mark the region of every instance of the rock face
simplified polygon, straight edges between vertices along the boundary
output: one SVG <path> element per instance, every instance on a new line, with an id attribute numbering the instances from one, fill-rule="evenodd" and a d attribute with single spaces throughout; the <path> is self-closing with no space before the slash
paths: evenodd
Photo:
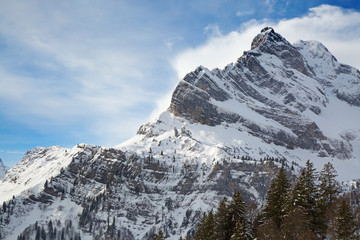
<path id="1" fill-rule="evenodd" d="M 8 171 L 0 183 L 0 203 L 4 202 L 1 208 L 0 236 L 6 239 L 16 239 L 20 233 L 34 239 L 38 229 L 56 225 L 56 234 L 66 234 L 65 238 L 98 239 L 152 239 L 153 234 L 160 229 L 171 239 L 177 239 L 193 233 L 202 212 L 210 210 L 225 196 L 230 196 L 236 191 L 240 191 L 247 202 L 260 205 L 264 202 L 266 191 L 279 166 L 284 165 L 290 175 L 296 173 L 308 158 L 319 167 L 331 160 L 342 181 L 357 178 L 360 170 L 360 127 L 358 123 L 360 116 L 360 72 L 350 66 L 338 63 L 336 59 L 321 43 L 314 41 L 302 41 L 292 44 L 271 28 L 265 28 L 254 38 L 250 50 L 246 52 L 234 63 L 222 69 L 209 70 L 200 66 L 180 81 L 173 94 L 170 107 L 155 120 L 140 126 L 136 136 L 114 148 L 109 148 L 80 144 L 71 149 L 58 147 L 36 148 L 28 152 L 20 163 Z"/>
<path id="2" fill-rule="evenodd" d="M 121 150 L 81 144 L 70 150 L 58 148 L 46 149 L 41 148 L 35 149 L 24 158 L 26 161 L 35 162 L 40 158 L 48 158 L 44 156 L 40 157 L 45 151 L 49 155 L 56 155 L 60 158 L 71 160 L 66 167 L 60 169 L 59 173 L 37 185 L 33 189 L 12 198 L 4 203 L 5 207 L 0 209 L 1 223 L 1 235 L 8 239 L 16 239 L 17 235 L 21 233 L 35 240 L 36 226 L 43 226 L 46 230 L 51 222 L 56 225 L 58 237 L 65 231 L 68 239 L 80 235 L 82 239 L 152 239 L 153 235 L 161 229 L 172 239 L 177 239 L 181 236 L 192 233 L 203 211 L 207 211 L 212 208 L 225 196 L 230 196 L 235 191 L 241 191 L 247 202 L 259 204 L 265 198 L 265 194 L 272 178 L 278 170 L 279 159 L 268 159 L 261 161 L 246 159 L 234 162 L 223 159 L 221 163 L 216 163 L 211 167 L 196 161 L 184 161 L 184 159 L 173 159 L 174 155 L 165 154 L 154 150 L 145 157 L 132 153 L 126 153 Z M 4 186 L 10 181 L 17 181 L 13 185 L 21 186 L 28 184 L 20 176 L 11 172 L 3 182 Z M 38 170 L 44 173 L 55 170 L 56 166 L 48 166 Z"/>
<path id="3" fill-rule="evenodd" d="M 191 121 L 213 126 L 229 123 L 237 124 L 253 135 L 258 137 L 267 142 L 290 148 L 299 148 L 319 152 L 323 155 L 341 158 L 352 158 L 352 150 L 351 143 L 340 137 L 335 138 L 325 133 L 311 115 L 321 115 L 327 105 L 331 104 L 330 99 L 334 97 L 353 106 L 359 106 L 360 96 L 360 72 L 352 67 L 338 63 L 336 59 L 321 43 L 313 41 L 309 42 L 301 41 L 293 45 L 269 27 L 264 29 L 253 40 L 250 51 L 244 53 L 235 64 L 228 65 L 224 70 L 217 69 L 210 71 L 202 67 L 186 75 L 176 88 L 172 98 L 170 110 L 174 115 Z M 276 122 L 276 124 L 267 124 L 247 115 L 248 112 L 254 112 L 269 120 Z M 236 110 L 246 108 L 246 112 Z"/>

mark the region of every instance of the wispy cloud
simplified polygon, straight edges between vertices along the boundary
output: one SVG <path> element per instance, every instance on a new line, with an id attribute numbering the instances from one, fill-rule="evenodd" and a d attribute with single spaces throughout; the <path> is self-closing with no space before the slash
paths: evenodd
<path id="1" fill-rule="evenodd" d="M 172 50 L 173 46 L 177 43 L 184 40 L 184 38 L 180 36 L 177 36 L 173 37 L 167 38 L 163 40 L 164 44 L 166 45 L 168 49 Z"/>
<path id="2" fill-rule="evenodd" d="M 218 25 L 219 24 L 211 24 L 207 25 L 204 29 L 204 33 L 208 35 L 208 36 L 212 38 L 216 38 L 222 36 L 220 29 Z"/>
<path id="3" fill-rule="evenodd" d="M 240 17 L 245 16 L 253 15 L 255 13 L 254 9 L 250 9 L 250 10 L 241 11 L 237 11 L 236 14 L 236 16 Z"/>
<path id="4" fill-rule="evenodd" d="M 2 113 L 37 129 L 55 126 L 88 126 L 86 131 L 103 139 L 103 144 L 112 143 L 110 135 L 120 140 L 122 135 L 131 136 L 140 123 L 146 119 L 156 104 L 150 100 L 157 93 L 162 93 L 157 70 L 170 71 L 165 58 L 148 59 L 152 55 L 161 55 L 166 48 L 154 43 L 161 37 L 160 31 L 150 31 L 146 26 L 146 22 L 142 25 L 135 26 L 139 21 L 128 22 L 132 17 L 125 9 L 131 7 L 113 0 L 112 4 L 118 4 L 117 9 L 124 12 L 115 12 L 104 4 L 87 4 L 62 2 L 57 5 L 35 0 L 23 2 L 7 2 L 0 10 L 0 34 L 9 53 L 0 55 L 0 103 Z M 168 39 L 168 48 L 182 39 Z M 139 12 L 139 17 L 146 17 L 147 13 Z M 131 9 L 132 14 L 138 10 Z M 22 58 L 24 62 L 17 62 Z M 131 135 L 128 129 L 133 130 Z"/>
<path id="5" fill-rule="evenodd" d="M 267 6 L 268 9 L 266 9 L 270 12 L 273 12 L 274 10 L 274 6 L 276 2 L 276 0 L 264 0 L 264 5 Z"/>
<path id="6" fill-rule="evenodd" d="M 13 154 L 22 155 L 26 153 L 22 151 L 11 151 L 0 149 L 0 153 Z"/>

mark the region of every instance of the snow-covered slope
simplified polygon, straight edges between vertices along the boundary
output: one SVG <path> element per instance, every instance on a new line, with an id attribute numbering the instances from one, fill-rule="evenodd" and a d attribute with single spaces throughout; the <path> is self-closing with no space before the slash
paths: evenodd
<path id="1" fill-rule="evenodd" d="M 79 152 L 79 148 L 75 147 L 72 149 L 66 149 L 58 146 L 48 148 L 38 147 L 27 152 L 21 161 L 12 168 L 7 171 L 5 176 L 0 181 L 0 202 L 6 201 L 10 199 L 14 196 L 20 195 L 21 193 L 34 194 L 42 192 L 45 181 L 59 174 L 61 169 L 68 166 L 74 156 Z"/>
<path id="2" fill-rule="evenodd" d="M 223 196 L 229 196 L 235 191 L 240 191 L 246 200 L 262 205 L 266 191 L 272 178 L 282 163 L 287 169 L 289 174 L 294 173 L 310 158 L 319 169 L 330 160 L 338 172 L 340 180 L 360 179 L 360 124 L 360 72 L 352 67 L 337 62 L 336 58 L 320 43 L 315 41 L 301 41 L 291 44 L 271 28 L 266 28 L 254 38 L 250 50 L 246 52 L 235 62 L 222 69 L 209 70 L 201 66 L 184 77 L 174 91 L 171 104 L 155 121 L 144 124 L 139 129 L 137 135 L 114 148 L 109 148 L 80 144 L 71 149 L 65 149 L 60 147 L 36 148 L 28 152 L 20 163 L 8 171 L 0 183 L 0 202 L 5 201 L 5 207 L 0 208 L 0 214 L 4 219 L 0 224 L 0 234 L 7 239 L 15 239 L 21 233 L 34 237 L 39 226 L 48 226 L 50 220 L 56 221 L 58 230 L 65 229 L 68 238 L 80 235 L 82 239 L 149 239 L 160 228 L 172 239 L 191 234 L 202 212 L 216 206 Z"/>

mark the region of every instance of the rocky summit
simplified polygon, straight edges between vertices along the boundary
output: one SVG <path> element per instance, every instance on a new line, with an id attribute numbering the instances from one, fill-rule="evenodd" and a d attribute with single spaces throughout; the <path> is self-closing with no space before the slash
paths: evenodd
<path id="1" fill-rule="evenodd" d="M 238 60 L 222 69 L 210 70 L 201 66 L 185 76 L 174 90 L 169 108 L 154 121 L 141 125 L 135 137 L 113 148 L 80 144 L 70 149 L 55 146 L 48 148 L 39 147 L 29 151 L 17 165 L 7 171 L 0 183 L 0 220 L 0 239 L 16 239 L 20 235 L 34 239 L 39 234 L 45 234 L 48 239 L 150 239 L 161 229 L 170 240 L 192 235 L 203 212 L 215 207 L 224 196 L 230 196 L 236 191 L 241 192 L 248 204 L 247 208 L 256 212 L 256 207 L 264 203 L 266 192 L 280 165 L 284 166 L 288 175 L 297 174 L 307 159 L 311 159 L 318 168 L 330 160 L 339 173 L 339 179 L 348 182 L 359 177 L 360 165 L 360 107 L 360 71 L 350 66 L 339 63 L 324 45 L 316 41 L 299 41 L 293 44 L 267 26 L 252 41 L 250 50 L 243 53 Z"/>
<path id="2" fill-rule="evenodd" d="M 308 42 L 300 41 L 292 45 L 285 39 L 271 28 L 265 28 L 254 39 L 251 45 L 252 50 L 245 52 L 235 64 L 231 64 L 222 70 L 217 69 L 210 71 L 202 67 L 197 68 L 194 72 L 187 74 L 176 88 L 171 101 L 170 112 L 178 117 L 186 119 L 192 123 L 198 123 L 213 126 L 218 126 L 226 124 L 235 124 L 238 131 L 245 131 L 267 143 L 282 146 L 289 149 L 304 149 L 316 152 L 320 155 L 346 159 L 353 157 L 352 141 L 344 136 L 353 132 L 351 126 L 343 126 L 339 129 L 329 126 L 336 116 L 325 119 L 331 104 L 344 104 L 358 114 L 358 102 L 360 98 L 360 88 L 359 84 L 360 72 L 350 66 L 338 63 L 336 59 L 321 43 L 313 41 Z M 350 112 L 348 118 L 354 118 Z"/>

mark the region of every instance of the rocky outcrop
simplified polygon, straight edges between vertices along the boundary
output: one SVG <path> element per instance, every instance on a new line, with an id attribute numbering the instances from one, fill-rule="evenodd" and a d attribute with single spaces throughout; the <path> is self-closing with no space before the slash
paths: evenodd
<path id="1" fill-rule="evenodd" d="M 34 208 L 47 209 L 47 214 L 53 222 L 57 222 L 57 228 L 64 228 L 71 219 L 63 218 L 67 215 L 63 205 L 70 201 L 74 205 L 71 209 L 80 209 L 73 213 L 76 217 L 73 221 L 74 230 L 78 235 L 91 234 L 92 239 L 152 239 L 154 233 L 161 229 L 172 240 L 193 232 L 203 211 L 215 207 L 224 196 L 230 196 L 235 192 L 241 192 L 247 202 L 260 203 L 264 201 L 266 192 L 272 179 L 278 171 L 277 163 L 283 162 L 286 166 L 290 165 L 283 159 L 270 159 L 263 160 L 247 158 L 236 162 L 224 159 L 213 166 L 201 165 L 197 162 L 167 161 L 165 155 L 157 155 L 153 152 L 144 158 L 135 154 L 127 154 L 120 150 L 86 145 L 74 156 L 70 164 L 57 175 L 46 181 L 43 191 L 37 194 L 25 195 L 15 198 L 5 205 L 11 207 L 11 213 L 7 214 L 8 209 L 0 208 L 0 216 L 7 222 L 2 224 L 2 236 L 7 236 L 7 230 L 12 222 L 25 221 L 47 229 L 49 218 L 43 219 L 34 216 L 29 220 L 21 219 L 26 217 L 26 212 Z M 34 237 L 37 231 L 29 232 L 29 227 L 22 232 Z M 58 215 L 64 216 L 59 220 Z"/>
<path id="2" fill-rule="evenodd" d="M 309 150 L 326 152 L 329 156 L 351 156 L 351 143 L 344 141 L 339 145 L 339 139 L 335 140 L 325 135 L 317 124 L 304 113 L 310 111 L 317 115 L 321 114 L 329 100 L 329 94 L 335 93 L 337 98 L 355 106 L 359 106 L 360 100 L 360 80 L 360 73 L 347 65 L 339 64 L 334 56 L 320 43 L 302 41 L 296 45 L 292 45 L 272 28 L 266 27 L 252 41 L 251 50 L 244 53 L 235 64 L 227 66 L 224 70 L 217 69 L 210 71 L 203 67 L 199 67 L 193 72 L 186 75 L 176 88 L 173 94 L 170 109 L 175 116 L 186 118 L 190 121 L 212 126 L 224 124 L 238 123 L 251 134 L 269 143 L 294 148 L 300 148 Z M 282 127 L 265 126 L 256 119 L 252 119 L 242 112 L 231 106 L 226 106 L 229 101 L 233 105 L 242 106 L 280 124 Z M 319 70 L 322 61 L 327 66 L 332 66 L 334 72 L 338 74 L 340 80 L 336 80 L 336 76 L 331 79 L 323 74 L 324 70 Z M 343 75 L 348 75 L 351 80 L 346 84 L 356 88 L 351 91 L 346 90 L 349 86 L 338 87 L 337 81 L 342 81 Z M 341 144 L 346 147 L 339 148 Z"/>

